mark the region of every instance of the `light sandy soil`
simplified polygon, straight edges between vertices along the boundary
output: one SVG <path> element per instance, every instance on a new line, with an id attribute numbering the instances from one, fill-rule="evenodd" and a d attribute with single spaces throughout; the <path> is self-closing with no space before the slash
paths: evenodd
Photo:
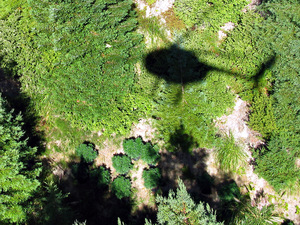
<path id="1" fill-rule="evenodd" d="M 171 8 L 172 8 L 175 1 L 176 0 L 158 0 L 153 4 L 150 6 L 142 0 L 135 0 L 136 3 L 139 10 L 146 10 L 146 17 L 151 17 L 156 16 L 156 17 L 160 16 L 163 13 L 167 11 Z"/>
<path id="2" fill-rule="evenodd" d="M 124 153 L 122 146 L 122 143 L 116 144 L 111 141 L 107 140 L 102 143 L 102 147 L 96 146 L 96 150 L 97 149 L 99 154 L 95 161 L 95 165 L 98 166 L 104 165 L 105 166 L 111 170 L 112 178 L 114 178 L 118 175 L 117 174 L 112 164 L 112 158 L 114 155 L 115 154 L 119 154 Z"/>

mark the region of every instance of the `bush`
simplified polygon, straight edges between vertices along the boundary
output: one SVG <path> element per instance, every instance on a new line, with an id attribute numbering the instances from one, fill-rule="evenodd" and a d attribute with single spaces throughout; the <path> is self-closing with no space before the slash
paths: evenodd
<path id="1" fill-rule="evenodd" d="M 159 179 L 161 178 L 161 174 L 158 168 L 152 168 L 148 170 L 144 170 L 143 172 L 144 186 L 149 189 L 155 188 L 158 184 Z"/>
<path id="2" fill-rule="evenodd" d="M 143 143 L 142 139 L 139 137 L 140 138 L 124 140 L 123 145 L 124 150 L 127 155 L 134 159 L 138 159 L 140 156 L 142 160 L 149 164 L 156 164 L 160 157 L 159 152 L 158 154 L 158 149 L 156 149 L 156 147 L 151 145 L 151 143 Z"/>
<path id="3" fill-rule="evenodd" d="M 111 175 L 109 170 L 103 166 L 101 166 L 91 171 L 91 176 L 96 182 L 97 186 L 101 187 L 109 184 L 111 180 Z"/>
<path id="4" fill-rule="evenodd" d="M 94 149 L 93 143 L 92 145 L 91 143 L 87 144 L 83 143 L 78 146 L 75 151 L 76 155 L 80 157 L 84 162 L 88 163 L 94 161 L 94 160 L 97 156 L 97 152 Z"/>
<path id="5" fill-rule="evenodd" d="M 113 166 L 116 170 L 117 172 L 121 174 L 125 174 L 129 172 L 129 171 L 132 167 L 131 159 L 126 155 L 114 155 L 112 159 Z"/>
<path id="6" fill-rule="evenodd" d="M 123 141 L 123 147 L 124 151 L 127 155 L 133 159 L 138 159 L 141 155 L 141 151 L 143 148 L 144 144 L 141 138 L 139 137 L 140 138 L 132 139 L 128 139 Z"/>
<path id="7" fill-rule="evenodd" d="M 116 196 L 117 198 L 121 199 L 125 197 L 129 197 L 131 193 L 131 184 L 130 179 L 126 178 L 122 176 L 118 176 L 112 183 L 112 191 Z"/>
<path id="8" fill-rule="evenodd" d="M 144 148 L 142 152 L 141 153 L 141 159 L 147 163 L 153 165 L 157 163 L 160 158 L 160 156 L 158 152 L 158 149 L 157 149 L 150 144 L 151 143 L 146 143 L 144 146 Z"/>

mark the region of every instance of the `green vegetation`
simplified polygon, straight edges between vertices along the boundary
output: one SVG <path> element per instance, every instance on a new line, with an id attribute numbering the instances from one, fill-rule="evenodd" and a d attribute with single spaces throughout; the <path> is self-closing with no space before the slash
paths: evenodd
<path id="1" fill-rule="evenodd" d="M 168 224 L 172 225 L 179 224 L 203 224 L 212 225 L 216 224 L 220 225 L 224 223 L 217 222 L 215 213 L 210 209 L 209 205 L 204 206 L 206 205 L 200 201 L 197 205 L 188 193 L 187 194 L 186 188 L 181 180 L 179 180 L 179 187 L 175 192 L 171 190 L 167 197 L 158 196 L 156 200 L 158 204 L 158 208 L 157 219 L 160 224 Z"/>
<path id="2" fill-rule="evenodd" d="M 93 162 L 97 156 L 97 153 L 95 149 L 94 148 L 93 144 L 89 143 L 88 144 L 84 143 L 78 146 L 75 151 L 76 155 L 80 157 L 83 161 L 89 163 L 89 162 Z"/>
<path id="3" fill-rule="evenodd" d="M 144 144 L 141 138 L 139 137 L 140 138 L 132 139 L 128 139 L 123 141 L 123 147 L 124 151 L 127 155 L 133 159 L 137 159 L 141 156 L 141 152 L 142 152 L 144 148 Z"/>
<path id="4" fill-rule="evenodd" d="M 4 224 L 21 223 L 26 221 L 30 207 L 30 200 L 41 183 L 36 179 L 41 170 L 38 165 L 34 165 L 34 162 L 30 162 L 33 158 L 38 148 L 33 148 L 27 145 L 27 141 L 24 137 L 24 131 L 22 128 L 22 117 L 20 114 L 14 115 L 13 110 L 9 109 L 7 103 L 0 94 L 0 172 L 0 222 Z"/>
<path id="5" fill-rule="evenodd" d="M 132 166 L 131 159 L 126 155 L 114 155 L 112 158 L 112 162 L 113 166 L 116 170 L 117 173 L 122 174 L 126 174 L 131 170 L 133 165 Z"/>
<path id="6" fill-rule="evenodd" d="M 179 18 L 185 22 L 188 27 L 196 26 L 205 27 L 211 27 L 215 30 L 219 29 L 223 25 L 228 22 L 232 22 L 236 24 L 239 20 L 242 15 L 242 9 L 249 3 L 245 0 L 235 0 L 231 1 L 225 0 L 209 0 L 211 1 L 203 0 L 176 0 L 175 3 L 175 11 Z"/>
<path id="7" fill-rule="evenodd" d="M 266 0 L 255 10 L 244 9 L 250 1 L 244 0 L 176 0 L 173 8 L 161 15 L 166 21 L 164 26 L 157 17 L 145 18 L 145 10 L 139 12 L 132 0 L 0 0 L 0 92 L 7 100 L 0 99 L 0 224 L 57 224 L 84 221 L 95 225 L 100 218 L 107 224 L 116 224 L 119 217 L 138 225 L 150 208 L 158 208 L 158 224 L 222 224 L 216 220 L 229 224 L 268 224 L 274 215 L 272 206 L 259 209 L 251 204 L 249 197 L 241 194 L 238 185 L 226 182 L 243 173 L 248 157 L 243 148 L 246 141 L 236 139 L 216 126 L 217 118 L 231 113 L 237 97 L 250 104 L 249 126 L 261 134 L 262 145 L 253 150 L 255 172 L 268 181 L 278 193 L 299 194 L 300 110 L 299 91 L 300 87 L 299 64 L 300 4 L 298 0 Z M 213 190 L 217 190 L 220 201 L 214 204 L 217 215 L 204 203 L 195 204 L 180 180 L 176 194 L 171 191 L 168 197 L 154 196 L 175 187 L 176 175 L 184 177 L 189 184 L 188 189 L 197 200 L 205 196 L 209 202 Z M 213 152 L 218 167 L 226 180 L 221 184 L 215 184 L 215 180 L 206 170 L 207 148 Z M 149 121 L 154 137 L 147 143 L 141 138 L 129 138 L 140 119 Z M 152 199 L 142 199 L 145 209 L 141 212 L 140 186 L 135 183 L 140 178 L 133 173 L 140 170 L 135 165 L 145 166 L 142 177 Z M 235 27 L 223 40 L 218 40 L 218 30 L 228 22 L 233 22 Z M 119 150 L 121 141 L 126 155 L 112 155 Z M 117 173 L 111 176 L 111 162 Z M 148 5 L 154 4 L 156 0 L 145 0 Z M 39 159 L 43 164 L 43 172 L 40 168 Z M 24 120 L 18 113 L 21 109 Z"/>
<path id="8" fill-rule="evenodd" d="M 137 159 L 141 157 L 142 160 L 149 164 L 154 165 L 157 163 L 160 158 L 158 151 L 159 150 L 157 146 L 152 146 L 152 144 L 148 142 L 147 143 L 143 143 L 142 139 L 139 137 L 140 138 L 124 140 L 123 145 L 123 146 L 125 153 L 133 159 Z"/>
<path id="9" fill-rule="evenodd" d="M 113 180 L 112 185 L 112 190 L 114 194 L 115 194 L 117 198 L 121 199 L 125 197 L 129 197 L 131 194 L 131 184 L 130 179 L 126 178 L 122 176 L 119 176 Z"/>
<path id="10" fill-rule="evenodd" d="M 276 60 L 271 69 L 273 77 L 273 88 L 271 96 L 272 111 L 274 115 L 266 114 L 265 120 L 271 116 L 275 118 L 270 121 L 275 124 L 269 138 L 268 147 L 258 153 L 257 168 L 257 172 L 270 182 L 277 191 L 298 186 L 294 184 L 299 184 L 300 169 L 296 167 L 295 162 L 296 157 L 299 157 L 300 136 L 299 101 L 299 50 L 299 34 L 300 30 L 299 25 L 299 12 L 295 9 L 300 6 L 298 1 L 274 1 L 276 0 L 265 3 L 261 9 L 271 13 L 263 23 L 259 25 L 261 41 L 265 43 L 271 52 L 276 55 Z M 264 127 L 260 126 L 258 130 L 266 131 Z"/>
<path id="11" fill-rule="evenodd" d="M 144 180 L 144 184 L 146 188 L 151 189 L 157 187 L 160 177 L 161 179 L 161 174 L 158 168 L 151 168 L 147 170 L 145 170 L 144 169 L 143 174 L 142 176 Z"/>
<path id="12" fill-rule="evenodd" d="M 95 180 L 97 185 L 100 187 L 102 187 L 110 184 L 111 180 L 111 175 L 109 170 L 103 166 L 101 166 L 96 168 L 90 172 L 91 176 L 91 178 Z"/>

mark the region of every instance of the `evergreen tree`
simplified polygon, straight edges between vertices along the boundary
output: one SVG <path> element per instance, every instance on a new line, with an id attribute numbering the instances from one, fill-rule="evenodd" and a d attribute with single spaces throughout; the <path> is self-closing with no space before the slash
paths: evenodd
<path id="1" fill-rule="evenodd" d="M 10 111 L 2 97 L 0 95 L 0 194 L 0 223 L 8 224 L 24 222 L 29 211 L 29 205 L 28 201 L 33 195 L 39 185 L 38 179 L 36 179 L 40 171 L 39 169 L 31 169 L 35 166 L 28 162 L 36 152 L 37 148 L 32 148 L 27 145 L 27 141 L 23 138 L 24 132 L 22 129 L 22 119 L 21 115 L 13 116 L 13 111 Z"/>
<path id="2" fill-rule="evenodd" d="M 185 224 L 198 225 L 196 224 L 209 225 L 213 225 L 220 224 L 218 225 L 224 224 L 216 221 L 216 216 L 207 204 L 206 206 L 201 202 L 198 204 L 195 203 L 187 192 L 186 188 L 181 180 L 179 180 L 179 187 L 176 191 L 176 193 L 171 190 L 169 193 L 168 197 L 157 196 L 156 200 L 158 207 L 157 219 L 159 224 L 167 224 L 172 225 Z"/>

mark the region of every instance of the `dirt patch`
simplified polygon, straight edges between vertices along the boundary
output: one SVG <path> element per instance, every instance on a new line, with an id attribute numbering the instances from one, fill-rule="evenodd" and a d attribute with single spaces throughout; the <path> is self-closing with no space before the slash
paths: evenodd
<path id="1" fill-rule="evenodd" d="M 136 137 L 134 138 L 141 137 L 146 142 L 154 139 L 154 134 L 155 136 L 156 129 L 153 128 L 152 124 L 152 120 L 150 119 L 140 119 L 138 124 L 133 124 L 133 126 L 132 130 L 130 134 L 130 137 Z"/>
<path id="2" fill-rule="evenodd" d="M 146 206 L 149 207 L 155 207 L 153 200 L 151 203 L 151 199 L 155 198 L 154 197 L 154 195 L 151 190 L 147 189 L 144 185 L 144 180 L 142 176 L 143 174 L 144 169 L 150 168 L 149 167 L 146 163 L 141 160 L 139 160 L 134 163 L 133 169 L 131 172 L 132 186 L 136 191 L 136 199 L 138 203 L 138 209 L 141 210 Z"/>
<path id="3" fill-rule="evenodd" d="M 116 154 L 124 154 L 124 152 L 122 146 L 122 142 L 121 142 L 118 144 L 113 143 L 112 141 L 106 140 L 102 143 L 102 147 L 96 146 L 96 148 L 99 154 L 95 161 L 95 165 L 98 166 L 96 167 L 104 165 L 111 170 L 112 178 L 114 178 L 118 175 L 117 174 L 112 164 L 112 157 Z"/>
<path id="4" fill-rule="evenodd" d="M 161 15 L 163 13 L 167 11 L 171 8 L 172 8 L 175 1 L 176 0 L 158 0 L 153 4 L 150 6 L 142 0 L 136 0 L 135 2 L 137 5 L 139 10 L 146 10 L 146 17 L 151 17 L 155 16 L 157 17 Z"/>

